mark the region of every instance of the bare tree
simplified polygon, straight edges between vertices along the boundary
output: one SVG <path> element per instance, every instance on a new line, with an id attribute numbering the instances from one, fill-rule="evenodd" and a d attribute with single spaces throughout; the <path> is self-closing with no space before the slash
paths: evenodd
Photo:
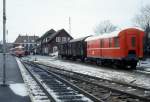
<path id="1" fill-rule="evenodd" d="M 95 27 L 94 31 L 96 35 L 103 34 L 104 33 L 108 33 L 112 32 L 116 30 L 117 26 L 113 25 L 109 20 L 106 20 L 101 22 Z"/>
<path id="2" fill-rule="evenodd" d="M 145 30 L 150 27 L 150 5 L 148 5 L 146 6 L 141 8 L 140 13 L 139 11 L 139 15 L 138 13 L 134 18 L 134 23 L 137 25 L 135 26 L 139 26 Z"/>
<path id="3" fill-rule="evenodd" d="M 136 26 L 139 26 L 145 30 L 145 34 L 144 47 L 144 52 L 147 56 L 149 52 L 150 54 L 150 42 L 148 36 L 149 38 L 150 32 L 150 5 L 148 5 L 146 6 L 141 8 L 141 9 L 139 13 L 140 14 L 137 14 L 134 18 L 134 24 L 135 22 Z"/>

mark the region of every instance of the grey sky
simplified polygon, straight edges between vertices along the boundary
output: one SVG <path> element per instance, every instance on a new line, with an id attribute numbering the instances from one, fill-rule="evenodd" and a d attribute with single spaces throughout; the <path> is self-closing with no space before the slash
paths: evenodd
<path id="1" fill-rule="evenodd" d="M 145 5 L 150 4 L 150 0 L 7 0 L 7 20 L 8 38 L 9 42 L 13 42 L 18 35 L 19 34 L 37 35 L 40 36 L 49 29 L 53 28 L 56 30 L 60 30 L 58 29 L 65 28 L 68 32 L 68 22 L 69 16 L 71 17 L 72 29 L 72 36 L 76 38 L 79 37 L 94 34 L 93 29 L 95 25 L 99 22 L 103 20 L 109 20 L 114 24 L 120 27 L 131 26 L 132 24 L 132 20 L 135 14 L 139 11 L 141 7 Z M 0 41 L 2 38 L 2 0 L 0 0 Z"/>

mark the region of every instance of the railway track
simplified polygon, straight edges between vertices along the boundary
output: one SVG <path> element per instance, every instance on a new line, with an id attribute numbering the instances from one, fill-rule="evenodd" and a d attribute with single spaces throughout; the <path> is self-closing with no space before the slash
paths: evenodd
<path id="1" fill-rule="evenodd" d="M 31 76 L 36 82 L 39 86 L 46 96 L 50 101 L 51 102 L 104 102 L 103 100 L 99 99 L 83 90 L 79 88 L 73 84 L 63 78 L 59 76 L 55 73 L 51 72 L 49 72 L 46 70 L 42 68 L 36 66 L 30 63 L 22 62 L 25 68 Z"/>
<path id="2" fill-rule="evenodd" d="M 89 90 L 86 87 L 87 87 L 90 89 L 89 85 L 90 87 L 95 89 L 96 86 L 98 88 L 94 91 L 97 91 L 97 89 L 102 88 L 108 90 L 105 92 L 101 92 L 107 96 L 107 95 L 112 98 L 116 98 L 116 94 L 125 100 L 131 100 L 128 102 L 150 102 L 150 89 L 146 89 L 141 87 L 131 85 L 123 83 L 116 82 L 107 80 L 106 79 L 98 78 L 83 74 L 70 71 L 62 69 L 52 67 L 38 64 L 38 65 L 34 63 L 34 64 L 32 63 L 33 67 L 34 66 L 45 68 L 50 71 L 60 75 L 66 77 L 66 79 L 71 81 L 72 83 L 76 83 L 76 85 L 81 86 L 84 90 L 88 90 L 88 92 L 89 92 L 92 90 Z M 106 98 L 102 97 L 99 95 L 95 95 L 97 98 L 97 96 L 105 99 L 103 100 L 106 101 Z M 91 94 L 95 94 L 96 93 L 92 93 L 92 91 Z M 100 91 L 104 91 L 106 90 L 102 90 Z M 82 86 L 87 86 L 85 87 Z"/>

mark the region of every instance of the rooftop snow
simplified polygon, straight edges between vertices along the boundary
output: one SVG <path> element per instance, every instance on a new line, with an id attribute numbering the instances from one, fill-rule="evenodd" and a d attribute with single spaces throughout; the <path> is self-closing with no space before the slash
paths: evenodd
<path id="1" fill-rule="evenodd" d="M 85 41 L 89 41 L 92 40 L 106 38 L 117 37 L 121 31 L 126 30 L 131 28 L 136 29 L 143 31 L 143 29 L 136 27 L 125 27 L 127 28 L 123 28 L 110 33 L 106 33 L 95 36 L 91 36 L 86 39 Z"/>
<path id="2" fill-rule="evenodd" d="M 120 31 L 113 31 L 115 32 L 101 34 L 97 36 L 92 36 L 87 38 L 85 41 L 88 41 L 98 39 L 106 38 L 117 37 L 118 36 Z"/>

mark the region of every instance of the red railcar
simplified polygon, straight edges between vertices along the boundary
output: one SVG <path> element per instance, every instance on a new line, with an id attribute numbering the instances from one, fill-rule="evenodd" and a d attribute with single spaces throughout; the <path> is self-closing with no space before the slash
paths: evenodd
<path id="1" fill-rule="evenodd" d="M 96 60 L 97 63 L 101 64 L 105 62 L 112 64 L 116 64 L 117 66 L 124 67 L 128 66 L 134 68 L 135 68 L 139 59 L 143 57 L 143 43 L 144 31 L 140 29 L 136 28 L 129 28 L 119 31 L 112 32 L 111 34 L 105 34 L 97 36 L 93 36 L 89 37 L 85 40 L 87 44 L 87 58 Z"/>
<path id="2" fill-rule="evenodd" d="M 11 49 L 10 52 L 11 54 L 16 56 L 19 57 L 23 57 L 25 54 L 24 47 L 20 46 L 18 46 L 16 47 Z"/>

